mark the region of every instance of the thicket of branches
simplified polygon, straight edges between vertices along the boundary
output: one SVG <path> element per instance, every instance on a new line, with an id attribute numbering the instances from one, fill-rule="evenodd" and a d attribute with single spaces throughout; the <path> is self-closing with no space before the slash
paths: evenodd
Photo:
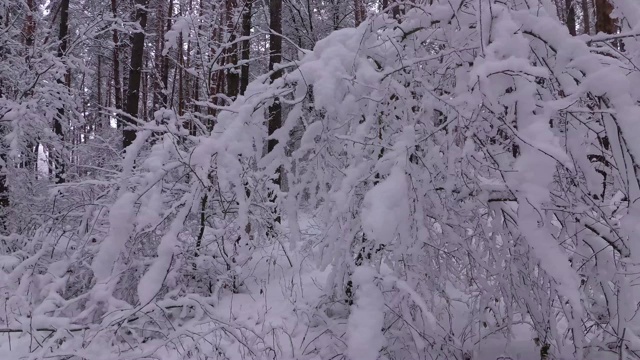
<path id="1" fill-rule="evenodd" d="M 0 0 L 0 269 L 0 341 L 14 348 L 28 343 L 25 358 L 86 359 L 182 358 L 187 359 L 481 359 L 481 345 L 498 338 L 510 343 L 517 329 L 529 329 L 538 359 L 640 359 L 640 295 L 638 288 L 640 200 L 640 107 L 640 5 L 634 0 L 421 0 L 415 1 L 231 0 L 210 2 L 189 0 L 75 1 Z M 249 285 L 265 273 L 283 291 L 286 308 L 275 323 L 266 314 L 236 318 L 221 316 L 236 294 L 267 298 L 268 284 Z M 302 274 L 316 271 L 327 279 L 312 292 Z"/>

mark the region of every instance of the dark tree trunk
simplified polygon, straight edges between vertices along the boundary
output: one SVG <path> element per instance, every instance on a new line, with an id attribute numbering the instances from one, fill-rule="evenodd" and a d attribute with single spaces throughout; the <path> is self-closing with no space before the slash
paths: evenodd
<path id="1" fill-rule="evenodd" d="M 179 43 L 178 54 L 178 61 L 179 63 L 177 67 L 176 67 L 178 79 L 177 78 L 178 84 L 178 115 L 181 116 L 184 114 L 185 104 L 185 94 L 183 73 L 184 65 L 185 65 L 184 56 L 183 43 L 184 41 L 182 33 L 180 33 L 178 43 Z M 175 84 L 176 79 L 174 79 Z"/>
<path id="2" fill-rule="evenodd" d="M 609 0 L 595 0 L 596 33 L 601 32 L 608 34 L 615 34 L 617 31 L 617 25 L 615 20 L 611 16 L 613 10 L 613 6 Z"/>
<path id="3" fill-rule="evenodd" d="M 24 26 L 24 35 L 27 54 L 30 50 L 34 43 L 35 27 L 35 22 L 33 14 L 36 10 L 35 0 L 27 0 L 28 13 L 26 15 Z"/>
<path id="4" fill-rule="evenodd" d="M 270 53 L 269 64 L 269 70 L 272 71 L 270 78 L 272 83 L 282 77 L 282 70 L 274 71 L 277 65 L 282 62 L 282 0 L 270 0 L 270 28 L 271 32 L 269 38 Z M 273 104 L 269 107 L 268 132 L 269 137 L 282 127 L 282 106 L 279 98 L 275 98 Z M 282 187 L 282 173 L 280 168 L 276 169 L 275 178 L 273 182 L 276 188 Z M 271 153 L 279 142 L 275 139 L 269 139 L 267 143 L 267 153 Z M 274 221 L 280 223 L 281 219 L 276 208 L 274 209 L 275 215 Z M 272 226 L 268 226 L 267 236 L 274 236 L 274 230 Z M 275 201 L 276 195 L 270 194 L 271 201 Z"/>
<path id="5" fill-rule="evenodd" d="M 340 26 L 341 15 L 340 14 L 340 2 L 341 0 L 336 1 L 338 2 L 334 1 L 332 4 L 333 20 L 333 29 L 334 31 L 339 30 Z"/>
<path id="6" fill-rule="evenodd" d="M 125 119 L 126 126 L 123 130 L 123 149 L 132 144 L 136 137 L 136 133 L 135 126 L 138 116 L 140 93 L 140 88 L 144 51 L 145 31 L 147 23 L 147 8 L 148 0 L 136 0 L 136 20 L 139 24 L 140 28 L 137 32 L 132 35 L 131 40 L 132 47 L 131 52 L 128 89 L 127 94 L 126 112 L 129 116 Z"/>
<path id="7" fill-rule="evenodd" d="M 168 89 L 169 67 L 169 59 L 168 53 L 162 57 L 162 65 L 161 80 L 162 84 L 161 106 L 169 109 L 168 98 Z M 164 52 L 164 34 L 171 30 L 171 22 L 173 5 L 173 1 L 169 0 L 169 5 L 167 11 L 167 17 L 166 26 L 164 31 L 160 40 L 162 44 L 161 48 Z"/>
<path id="8" fill-rule="evenodd" d="M 169 0 L 168 7 L 165 11 L 165 0 L 160 0 L 158 6 L 156 14 L 156 26 L 157 32 L 155 54 L 155 70 L 152 77 L 153 81 L 153 111 L 163 107 L 168 109 L 168 89 L 169 67 L 169 61 L 168 52 L 164 55 L 165 47 L 165 41 L 164 36 L 171 28 L 171 22 L 173 6 L 173 1 Z M 165 15 L 167 16 L 165 23 Z"/>
<path id="9" fill-rule="evenodd" d="M 98 53 L 97 62 L 97 71 L 96 75 L 97 79 L 97 101 L 98 107 L 96 112 L 96 116 L 94 120 L 94 124 L 90 124 L 89 132 L 101 127 L 102 120 L 101 107 L 104 106 L 102 92 L 102 56 Z"/>
<path id="10" fill-rule="evenodd" d="M 56 184 L 60 184 L 65 182 L 65 175 L 64 152 L 63 146 L 64 140 L 63 122 L 65 118 L 65 113 L 64 106 L 61 106 L 58 110 L 57 115 L 54 120 L 54 132 L 57 136 L 60 143 L 60 147 L 54 157 L 54 164 L 53 168 Z M 68 40 L 68 22 L 69 0 L 61 0 L 60 5 L 60 22 L 58 38 L 59 41 L 57 57 L 62 58 L 66 55 Z M 67 69 L 62 78 L 57 80 L 58 84 L 68 88 L 68 80 L 69 74 Z"/>
<path id="11" fill-rule="evenodd" d="M 148 72 L 143 72 L 141 81 L 142 91 L 142 107 L 141 118 L 145 120 L 143 121 L 147 121 L 152 115 L 148 109 L 149 87 L 149 77 L 150 77 Z M 147 69 L 151 66 L 149 63 L 149 57 L 148 54 L 145 58 L 145 67 Z"/>
<path id="12" fill-rule="evenodd" d="M 129 86 L 129 78 L 130 72 L 127 70 L 130 65 L 130 50 L 131 44 L 123 40 L 120 45 L 120 56 L 121 54 L 120 63 L 124 65 L 122 65 L 122 71 L 121 75 L 122 83 L 122 95 L 123 93 L 122 102 L 122 109 L 126 114 L 127 104 L 127 93 Z M 120 124 L 122 128 L 126 127 L 127 123 L 123 115 Z"/>
<path id="13" fill-rule="evenodd" d="M 271 75 L 271 81 L 274 82 L 282 76 L 282 70 L 273 71 L 278 63 L 282 63 L 282 38 L 280 34 L 282 33 L 282 20 L 281 16 L 282 10 L 282 0 L 270 0 L 270 27 L 271 33 L 269 39 L 270 53 L 269 66 L 269 70 L 274 72 Z M 279 99 L 275 99 L 273 104 L 269 108 L 268 135 L 270 136 L 282 126 L 282 107 Z M 274 149 L 278 142 L 276 139 L 268 139 L 267 152 L 270 153 Z M 281 182 L 281 174 L 278 169 L 275 183 L 279 186 Z"/>
<path id="14" fill-rule="evenodd" d="M 237 70 L 238 58 L 238 45 L 235 43 L 236 37 L 235 11 L 237 10 L 237 0 L 226 0 L 226 9 L 225 10 L 226 14 L 227 32 L 229 33 L 228 42 L 232 44 L 226 49 L 226 64 L 231 65 L 234 67 L 226 69 L 226 77 L 227 91 L 226 95 L 233 99 L 238 96 L 240 85 L 240 76 Z"/>
<path id="15" fill-rule="evenodd" d="M 113 56 L 113 67 L 112 71 L 113 75 L 114 91 L 114 106 L 118 112 L 122 111 L 123 107 L 122 90 L 122 86 L 120 72 L 120 59 L 118 30 L 114 29 L 112 35 L 112 40 L 114 44 L 112 56 Z M 117 0 L 111 0 L 111 9 L 114 19 L 117 18 Z M 122 124 L 120 113 L 115 117 L 119 120 L 117 122 L 120 127 L 124 124 Z"/>
<path id="16" fill-rule="evenodd" d="M 574 0 L 565 0 L 566 20 L 566 25 L 571 35 L 575 36 L 576 34 L 576 14 L 574 4 Z"/>
<path id="17" fill-rule="evenodd" d="M 252 6 L 253 0 L 245 0 L 245 2 L 242 17 L 242 35 L 245 39 L 241 42 L 241 58 L 242 62 L 240 80 L 240 94 L 244 94 L 249 83 L 249 71 L 250 49 L 250 40 L 247 38 L 251 35 L 252 15 Z"/>
<path id="18" fill-rule="evenodd" d="M 152 111 L 154 111 L 161 107 L 162 99 L 162 95 L 163 89 L 161 80 L 162 76 L 163 60 L 164 56 L 162 55 L 164 47 L 164 27 L 165 27 L 163 19 L 164 15 L 164 0 L 159 0 L 156 6 L 155 20 L 156 36 L 155 43 L 154 60 L 151 79 L 153 84 Z"/>
<path id="19" fill-rule="evenodd" d="M 354 4 L 354 17 L 355 25 L 356 27 L 360 25 L 364 20 L 366 16 L 364 5 L 361 0 L 353 0 Z"/>

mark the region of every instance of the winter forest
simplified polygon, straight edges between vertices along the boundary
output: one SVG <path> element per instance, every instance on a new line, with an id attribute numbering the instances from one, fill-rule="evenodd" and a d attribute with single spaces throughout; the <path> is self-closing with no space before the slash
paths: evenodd
<path id="1" fill-rule="evenodd" d="M 117 360 L 640 360 L 640 0 L 0 0 L 0 360 Z"/>

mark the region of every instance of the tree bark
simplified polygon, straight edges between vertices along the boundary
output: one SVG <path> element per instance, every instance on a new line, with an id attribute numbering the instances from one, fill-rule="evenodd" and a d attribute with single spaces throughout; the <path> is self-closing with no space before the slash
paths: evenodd
<path id="1" fill-rule="evenodd" d="M 571 35 L 574 36 L 576 35 L 576 14 L 574 4 L 574 0 L 565 0 L 566 25 Z"/>
<path id="2" fill-rule="evenodd" d="M 239 92 L 240 84 L 240 76 L 237 69 L 238 61 L 238 46 L 235 42 L 236 38 L 235 19 L 235 12 L 237 9 L 237 0 L 226 0 L 226 10 L 225 8 L 226 15 L 227 31 L 229 35 L 228 42 L 232 44 L 227 47 L 226 53 L 227 53 L 225 64 L 232 65 L 234 66 L 226 69 L 226 77 L 227 91 L 226 95 L 232 99 L 236 98 Z"/>
<path id="3" fill-rule="evenodd" d="M 148 72 L 143 72 L 141 81 L 142 93 L 142 108 L 141 117 L 144 121 L 148 121 L 150 116 L 150 112 L 148 108 L 149 89 L 150 87 L 149 83 L 150 81 L 150 77 Z M 145 64 L 145 68 L 150 68 L 149 60 L 149 56 L 147 52 L 147 55 L 144 60 Z"/>
<path id="4" fill-rule="evenodd" d="M 169 107 L 167 93 L 168 89 L 169 67 L 169 62 L 168 51 L 167 54 L 162 56 L 162 71 L 161 75 L 162 87 L 161 106 L 167 108 Z M 164 51 L 164 34 L 171 30 L 171 22 L 173 5 L 173 1 L 169 0 L 169 5 L 167 11 L 167 18 L 165 32 L 164 30 L 160 40 L 162 44 L 162 51 Z M 182 44 L 179 45 L 182 46 Z"/>
<path id="5" fill-rule="evenodd" d="M 282 10 L 282 0 L 270 0 L 270 27 L 271 33 L 269 37 L 270 54 L 269 63 L 269 70 L 273 71 L 270 78 L 273 83 L 282 76 L 282 70 L 274 71 L 277 65 L 282 62 L 282 39 L 280 34 L 282 33 L 282 20 L 281 16 Z M 282 126 L 282 107 L 280 101 L 276 98 L 273 103 L 269 108 L 268 135 L 272 135 Z M 273 151 L 278 142 L 276 139 L 268 139 L 267 152 Z M 279 186 L 281 182 L 281 173 L 278 169 L 275 183 Z"/>
<path id="6" fill-rule="evenodd" d="M 57 136 L 60 143 L 60 147 L 54 157 L 54 164 L 53 168 L 56 184 L 60 184 L 65 182 L 65 175 L 64 152 L 63 146 L 64 140 L 64 133 L 62 124 L 65 118 L 64 104 L 58 108 L 57 115 L 54 120 L 54 132 Z M 68 22 L 69 0 L 61 0 L 60 5 L 60 22 L 58 38 L 59 42 L 57 54 L 58 58 L 62 58 L 66 55 L 68 43 Z M 63 77 L 57 80 L 58 84 L 68 88 L 68 80 L 69 75 L 68 70 L 65 70 Z"/>
<path id="7" fill-rule="evenodd" d="M 155 55 L 155 70 L 152 77 L 154 86 L 153 103 L 152 110 L 156 110 L 162 107 L 168 108 L 168 89 L 169 67 L 169 59 L 168 52 L 164 55 L 165 49 L 164 35 L 171 29 L 171 22 L 173 5 L 173 1 L 169 0 L 168 7 L 165 11 L 164 5 L 166 0 L 160 0 L 156 14 L 156 25 L 157 31 Z M 166 22 L 164 20 L 167 15 Z"/>
<path id="8" fill-rule="evenodd" d="M 184 41 L 182 33 L 180 33 L 178 43 L 179 43 L 178 54 L 178 61 L 179 63 L 177 67 L 178 74 L 178 115 L 181 116 L 184 114 L 185 102 L 184 86 L 183 71 L 185 63 L 184 56 L 183 43 Z M 174 78 L 174 83 L 176 80 Z"/>
<path id="9" fill-rule="evenodd" d="M 35 27 L 35 22 L 33 14 L 36 11 L 35 2 L 34 0 L 27 0 L 28 13 L 26 15 L 24 26 L 24 35 L 27 54 L 28 54 L 30 49 L 34 45 Z"/>
<path id="10" fill-rule="evenodd" d="M 128 116 L 125 120 L 127 126 L 123 130 L 123 149 L 132 144 L 136 137 L 136 133 L 135 126 L 138 116 L 140 93 L 140 86 L 144 52 L 145 31 L 147 23 L 147 10 L 148 0 L 136 0 L 136 20 L 139 24 L 140 28 L 137 32 L 132 35 L 131 40 L 132 47 L 131 52 L 128 89 L 127 92 L 127 99 L 126 112 Z"/>
<path id="11" fill-rule="evenodd" d="M 583 16 L 582 15 L 583 21 L 583 30 L 584 34 L 590 34 L 591 26 L 591 20 L 590 18 L 591 16 L 589 8 L 589 3 L 588 5 L 589 0 L 582 0 L 581 3 L 581 8 Z"/>
<path id="12" fill-rule="evenodd" d="M 270 78 L 272 83 L 282 77 L 282 70 L 275 70 L 278 64 L 282 62 L 282 0 L 270 0 L 270 5 L 269 9 L 270 13 L 270 27 L 269 46 L 270 50 L 269 65 L 269 70 L 272 71 Z M 269 137 L 282 127 L 282 106 L 279 98 L 275 98 L 273 104 L 269 107 L 268 132 Z M 282 188 L 282 172 L 279 166 L 275 173 L 275 177 L 272 183 L 278 188 Z M 272 153 L 279 141 L 275 139 L 269 139 L 267 143 L 267 153 Z M 275 216 L 274 221 L 280 223 L 281 219 L 277 209 L 274 209 Z M 274 236 L 274 229 L 270 224 L 267 231 L 267 236 Z M 276 194 L 272 193 L 269 196 L 271 201 L 276 201 Z"/>
<path id="13" fill-rule="evenodd" d="M 601 32 L 607 34 L 615 34 L 617 31 L 617 25 L 615 20 L 610 16 L 613 10 L 613 6 L 609 0 L 595 0 L 596 33 Z"/>
<path id="14" fill-rule="evenodd" d="M 245 2 L 242 17 L 242 35 L 245 39 L 241 42 L 241 58 L 242 62 L 240 80 L 240 94 L 244 94 L 249 83 L 249 71 L 250 49 L 250 40 L 247 38 L 251 35 L 252 17 L 252 6 L 253 0 L 245 0 Z"/>
<path id="15" fill-rule="evenodd" d="M 97 59 L 97 71 L 96 75 L 97 79 L 96 78 L 97 86 L 97 103 L 98 105 L 95 119 L 94 120 L 94 124 L 90 124 L 89 131 L 92 131 L 102 126 L 102 120 L 101 107 L 104 106 L 102 92 L 102 58 L 101 54 L 98 54 Z"/>
<path id="16" fill-rule="evenodd" d="M 364 5 L 361 0 L 353 0 L 354 4 L 354 16 L 355 26 L 357 27 L 363 22 L 366 17 L 366 15 Z"/>
<path id="17" fill-rule="evenodd" d="M 112 62 L 113 66 L 112 73 L 113 73 L 114 93 L 114 105 L 118 113 L 116 116 L 117 120 L 118 126 L 122 126 L 121 117 L 119 113 L 123 109 L 122 88 L 120 73 L 120 59 L 118 30 L 114 29 L 112 35 L 112 40 L 114 45 L 112 54 L 113 58 Z M 114 19 L 117 18 L 117 0 L 111 0 L 111 9 Z"/>

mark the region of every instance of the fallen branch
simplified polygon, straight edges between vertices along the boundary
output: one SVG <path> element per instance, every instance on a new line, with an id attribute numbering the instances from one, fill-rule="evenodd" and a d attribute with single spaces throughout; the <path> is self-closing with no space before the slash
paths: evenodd
<path id="1" fill-rule="evenodd" d="M 18 333 L 36 331 L 40 332 L 44 331 L 49 332 L 56 332 L 60 329 L 49 328 L 39 328 L 27 330 L 21 329 L 3 328 L 5 329 L 0 329 L 0 333 Z M 72 332 L 76 332 L 80 331 L 87 330 L 90 328 L 88 327 L 80 327 L 78 328 L 66 329 L 62 329 L 60 330 L 64 330 Z"/>

